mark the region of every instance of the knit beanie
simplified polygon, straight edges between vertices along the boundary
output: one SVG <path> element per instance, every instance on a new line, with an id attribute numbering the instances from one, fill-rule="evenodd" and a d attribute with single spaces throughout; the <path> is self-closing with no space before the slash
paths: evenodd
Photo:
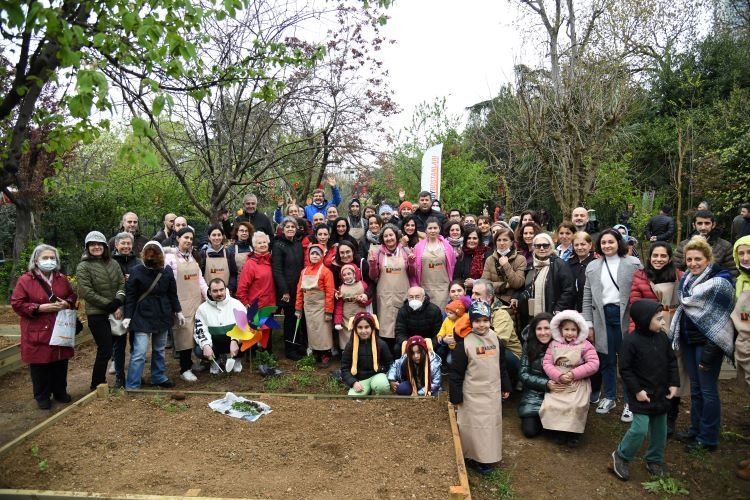
<path id="1" fill-rule="evenodd" d="M 399 213 L 405 208 L 407 208 L 412 211 L 414 210 L 413 204 L 412 203 L 408 201 L 405 201 L 401 203 L 399 207 Z"/>
<path id="2" fill-rule="evenodd" d="M 308 251 L 308 255 L 312 255 L 313 253 L 317 253 L 322 256 L 325 253 L 322 245 L 316 244 L 314 244 L 309 246 Z"/>
<path id="3" fill-rule="evenodd" d="M 384 204 L 380 206 L 378 213 L 381 217 L 384 213 L 393 213 L 393 209 L 390 205 L 386 204 Z"/>
<path id="4" fill-rule="evenodd" d="M 466 308 L 461 300 L 457 299 L 452 301 L 446 306 L 446 310 L 455 313 L 459 317 L 465 314 Z"/>

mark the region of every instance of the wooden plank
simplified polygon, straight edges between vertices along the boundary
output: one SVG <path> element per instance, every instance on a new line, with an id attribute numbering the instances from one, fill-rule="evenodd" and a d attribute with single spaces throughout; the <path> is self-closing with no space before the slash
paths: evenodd
<path id="1" fill-rule="evenodd" d="M 296 399 L 310 399 L 314 400 L 343 399 L 353 400 L 360 399 L 386 399 L 415 402 L 420 401 L 426 401 L 428 398 L 420 397 L 409 397 L 393 395 L 377 395 L 359 396 L 355 397 L 344 394 L 305 394 L 257 392 L 246 392 L 230 391 L 239 396 L 259 398 L 272 396 Z M 200 395 L 223 396 L 229 391 L 186 391 L 175 389 L 160 389 L 137 389 L 125 390 L 129 394 L 168 394 L 181 393 L 185 395 Z"/>
<path id="2" fill-rule="evenodd" d="M 0 376 L 1 376 L 16 370 L 24 366 L 20 353 L 20 345 L 12 345 L 0 351 Z M 88 329 L 84 329 L 76 338 L 76 346 L 78 346 L 93 339 L 92 335 Z"/>
<path id="3" fill-rule="evenodd" d="M 75 498 L 101 498 L 117 500 L 180 500 L 186 497 L 186 495 L 176 496 L 167 496 L 140 494 L 120 494 L 72 491 L 38 490 L 10 489 L 0 489 L 0 498 L 5 498 L 55 500 Z M 190 497 L 196 500 L 237 500 L 224 497 Z"/>
<path id="4" fill-rule="evenodd" d="M 201 490 L 198 488 L 193 488 L 195 489 L 190 489 L 186 492 L 184 496 L 187 497 L 198 497 L 200 493 Z"/>
<path id="5" fill-rule="evenodd" d="M 27 431 L 11 441 L 0 447 L 0 456 L 1 458 L 28 438 L 40 432 L 50 426 L 57 421 L 65 417 L 75 409 L 83 406 L 97 397 L 97 393 L 95 391 L 88 394 L 82 398 L 56 413 L 33 428 Z"/>
<path id="6" fill-rule="evenodd" d="M 471 497 L 468 476 L 466 469 L 455 413 L 455 409 L 453 405 L 448 403 L 448 413 L 453 439 L 458 475 L 459 475 L 460 485 L 450 487 L 449 494 L 451 499 L 470 499 Z"/>

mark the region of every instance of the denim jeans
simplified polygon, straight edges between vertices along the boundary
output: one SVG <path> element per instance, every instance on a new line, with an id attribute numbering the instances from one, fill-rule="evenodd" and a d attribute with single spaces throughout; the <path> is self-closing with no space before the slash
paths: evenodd
<path id="1" fill-rule="evenodd" d="M 611 304 L 604 305 L 608 354 L 598 353 L 600 361 L 600 372 L 601 372 L 604 397 L 612 400 L 616 400 L 617 390 L 617 358 L 622 342 L 622 334 L 620 320 L 620 310 L 619 305 Z"/>
<path id="2" fill-rule="evenodd" d="M 126 389 L 136 389 L 140 388 L 145 362 L 146 353 L 150 339 L 152 344 L 151 363 L 151 384 L 159 384 L 164 382 L 168 379 L 165 373 L 166 366 L 165 353 L 165 348 L 167 337 L 167 330 L 153 334 L 141 332 L 136 332 L 134 336 L 133 347 L 127 374 Z"/>
<path id="3" fill-rule="evenodd" d="M 704 345 L 690 345 L 683 343 L 680 347 L 685 367 L 689 374 L 691 385 L 691 424 L 688 432 L 695 437 L 697 441 L 703 444 L 713 446 L 717 445 L 720 433 L 721 405 L 718 384 L 718 379 L 722 363 L 720 359 L 709 367 L 707 371 L 701 370 L 698 366 L 704 350 Z"/>

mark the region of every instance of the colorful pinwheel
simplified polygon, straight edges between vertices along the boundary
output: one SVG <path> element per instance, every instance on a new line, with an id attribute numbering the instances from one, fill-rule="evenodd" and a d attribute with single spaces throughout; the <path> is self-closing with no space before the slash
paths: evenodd
<path id="1" fill-rule="evenodd" d="M 247 311 L 234 310 L 236 325 L 226 334 L 230 337 L 241 341 L 241 351 L 245 351 L 257 343 L 266 349 L 270 336 L 271 329 L 280 327 L 273 317 L 273 314 L 277 308 L 276 306 L 267 306 L 259 309 L 257 300 L 248 307 Z"/>

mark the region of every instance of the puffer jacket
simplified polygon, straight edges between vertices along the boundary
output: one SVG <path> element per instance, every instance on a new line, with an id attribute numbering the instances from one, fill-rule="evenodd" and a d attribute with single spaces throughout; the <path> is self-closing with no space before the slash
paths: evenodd
<path id="1" fill-rule="evenodd" d="M 514 249 L 507 255 L 509 263 L 505 266 L 499 266 L 499 257 L 496 251 L 493 251 L 491 255 L 486 259 L 482 278 L 492 282 L 495 290 L 495 296 L 501 300 L 505 305 L 508 305 L 515 292 L 523 288 L 525 275 L 524 273 L 527 265 L 525 257 L 519 253 Z"/>
<path id="2" fill-rule="evenodd" d="M 270 252 L 263 254 L 252 253 L 248 258 L 239 277 L 239 282 L 236 295 L 237 299 L 245 305 L 249 306 L 257 299 L 260 308 L 276 304 L 276 289 L 274 279 L 274 274 L 272 268 L 272 256 Z"/>
<path id="3" fill-rule="evenodd" d="M 301 242 L 296 238 L 291 241 L 282 237 L 274 242 L 272 253 L 272 268 L 278 302 L 276 303 L 281 305 L 280 298 L 287 293 L 291 296 L 290 303 L 294 304 L 296 297 L 296 292 L 297 284 L 303 268 L 304 258 L 304 252 Z"/>
<path id="4" fill-rule="evenodd" d="M 717 264 L 728 271 L 732 278 L 736 278 L 739 274 L 734 261 L 732 244 L 726 240 L 721 238 L 719 233 L 716 229 L 709 234 L 707 242 L 711 245 L 714 261 Z M 673 261 L 678 269 L 685 271 L 686 267 L 684 259 L 684 248 L 692 235 L 679 243 L 674 252 Z"/>
<path id="5" fill-rule="evenodd" d="M 343 382 L 351 388 L 355 382 L 370 378 L 378 373 L 387 373 L 392 363 L 392 356 L 387 344 L 377 336 L 376 341 L 376 348 L 378 352 L 378 371 L 374 369 L 373 355 L 371 347 L 370 340 L 364 341 L 360 341 L 358 350 L 357 369 L 357 374 L 351 374 L 353 351 L 353 338 L 349 340 L 342 354 L 341 365 L 341 373 Z"/>
<path id="6" fill-rule="evenodd" d="M 173 272 L 168 266 L 154 269 L 141 264 L 135 267 L 128 280 L 126 286 L 125 317 L 131 319 L 130 330 L 134 332 L 151 333 L 167 331 L 172 325 L 173 315 L 182 311 L 177 294 L 177 287 Z M 160 272 L 162 277 L 150 293 L 139 303 L 138 300 L 142 294 L 146 292 Z"/>
<path id="7" fill-rule="evenodd" d="M 124 303 L 125 295 L 125 279 L 119 264 L 111 258 L 105 260 L 85 255 L 76 268 L 76 274 L 78 285 L 78 296 L 85 301 L 85 310 L 87 315 L 106 315 L 114 312 Z"/>
<path id="8" fill-rule="evenodd" d="M 537 416 L 544 399 L 545 393 L 549 390 L 547 385 L 549 378 L 544 371 L 542 366 L 544 355 L 542 352 L 535 360 L 530 362 L 525 348 L 521 360 L 521 365 L 519 373 L 519 378 L 523 385 L 523 389 L 518 406 L 517 411 L 519 417 L 530 417 Z"/>
<path id="9" fill-rule="evenodd" d="M 22 362 L 29 364 L 43 364 L 72 358 L 74 354 L 74 349 L 70 347 L 50 346 L 49 343 L 56 318 L 56 313 L 39 313 L 38 309 L 41 304 L 49 303 L 49 296 L 45 289 L 40 282 L 41 278 L 34 272 L 26 272 L 19 278 L 13 290 L 11 301 L 12 308 L 20 317 L 20 323 L 21 339 L 20 344 Z M 74 308 L 77 298 L 66 276 L 56 272 L 53 276 L 51 290 L 59 298 L 69 303 Z"/>
<path id="10" fill-rule="evenodd" d="M 442 361 L 439 355 L 430 350 L 429 354 L 430 384 L 430 388 L 432 395 L 436 395 L 441 390 L 442 380 L 441 367 Z M 407 362 L 407 354 L 404 354 L 394 362 L 387 374 L 389 381 L 394 382 L 399 382 L 408 381 Z"/>
<path id="11" fill-rule="evenodd" d="M 630 296 L 630 306 L 637 301 L 644 299 L 653 300 L 658 302 L 659 300 L 654 292 L 654 289 L 644 269 L 639 269 L 634 272 Z M 682 271 L 676 270 L 677 278 L 674 284 L 675 288 L 674 296 L 675 302 L 669 305 L 673 310 L 677 308 L 679 304 L 677 296 L 677 292 L 679 285 L 679 281 L 684 274 Z M 631 332 L 635 330 L 635 324 L 631 317 L 628 330 Z M 669 328 L 669 323 L 666 327 Z"/>

